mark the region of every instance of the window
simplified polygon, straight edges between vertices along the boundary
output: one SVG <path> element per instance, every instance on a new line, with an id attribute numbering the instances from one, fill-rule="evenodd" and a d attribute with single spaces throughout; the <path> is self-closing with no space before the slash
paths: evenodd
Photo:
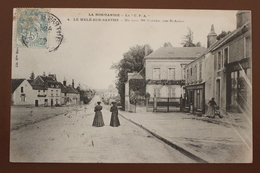
<path id="1" fill-rule="evenodd" d="M 40 95 L 40 90 L 38 90 L 38 95 Z"/>
<path id="2" fill-rule="evenodd" d="M 197 65 L 195 65 L 194 68 L 194 73 L 193 71 L 194 75 L 194 79 L 196 82 L 197 78 Z"/>
<path id="3" fill-rule="evenodd" d="M 189 83 L 189 69 L 187 69 L 187 80 Z"/>
<path id="4" fill-rule="evenodd" d="M 199 66 L 199 80 L 202 80 L 202 63 L 200 63 Z"/>
<path id="5" fill-rule="evenodd" d="M 25 95 L 23 95 L 25 94 L 21 95 L 21 102 L 25 102 Z"/>
<path id="6" fill-rule="evenodd" d="M 158 88 L 154 88 L 154 96 L 156 97 L 160 97 L 160 89 Z"/>
<path id="7" fill-rule="evenodd" d="M 51 96 L 53 96 L 53 90 L 51 90 Z"/>
<path id="8" fill-rule="evenodd" d="M 185 80 L 186 79 L 185 68 L 184 66 L 183 68 L 183 79 Z"/>
<path id="9" fill-rule="evenodd" d="M 224 66 L 224 65 L 228 63 L 228 57 L 229 59 L 228 54 L 228 48 L 225 48 L 224 51 L 223 64 L 223 68 Z"/>
<path id="10" fill-rule="evenodd" d="M 245 50 L 246 48 L 245 53 L 245 58 L 251 57 L 251 38 L 250 37 L 246 37 L 245 40 Z"/>
<path id="11" fill-rule="evenodd" d="M 58 96 L 58 90 L 56 90 L 56 96 Z"/>
<path id="12" fill-rule="evenodd" d="M 168 80 L 174 80 L 175 78 L 175 68 L 168 68 Z"/>
<path id="13" fill-rule="evenodd" d="M 168 97 L 174 97 L 175 95 L 175 88 L 173 88 L 169 87 L 168 90 Z"/>
<path id="14" fill-rule="evenodd" d="M 153 80 L 160 80 L 160 68 L 154 68 L 153 71 Z"/>
<path id="15" fill-rule="evenodd" d="M 22 86 L 21 89 L 21 93 L 25 92 L 24 91 Z"/>
<path id="16" fill-rule="evenodd" d="M 218 65 L 217 68 L 219 71 L 222 67 L 222 61 L 221 63 L 222 59 L 222 55 L 220 50 L 218 53 L 217 60 Z"/>

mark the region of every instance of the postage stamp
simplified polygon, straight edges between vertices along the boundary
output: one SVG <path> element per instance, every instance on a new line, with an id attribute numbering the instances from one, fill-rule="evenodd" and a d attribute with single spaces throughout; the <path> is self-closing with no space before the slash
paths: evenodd
<path id="1" fill-rule="evenodd" d="M 17 20 L 16 47 L 39 48 L 45 48 L 49 50 L 49 52 L 51 52 L 57 50 L 62 42 L 63 38 L 63 36 L 61 26 L 61 22 L 59 18 L 50 12 L 50 9 L 43 9 L 37 8 L 39 9 L 27 8 L 20 8 L 16 10 Z"/>

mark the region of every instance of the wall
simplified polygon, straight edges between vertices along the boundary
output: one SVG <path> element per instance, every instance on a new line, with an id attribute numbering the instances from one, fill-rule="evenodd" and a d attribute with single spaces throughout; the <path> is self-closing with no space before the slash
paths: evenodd
<path id="1" fill-rule="evenodd" d="M 154 90 L 155 88 L 160 90 L 160 94 L 159 96 L 155 95 L 158 97 L 180 97 L 182 95 L 183 97 L 183 87 L 182 87 L 179 85 L 147 85 L 146 88 L 146 93 L 147 91 L 150 95 L 152 99 L 154 96 Z M 174 94 L 171 96 L 168 95 L 169 89 L 168 89 L 169 87 L 173 89 L 174 90 Z"/>
<path id="2" fill-rule="evenodd" d="M 215 96 L 215 78 L 214 61 L 214 56 L 210 53 L 209 53 L 205 55 L 204 68 L 205 66 L 204 71 L 205 91 L 205 111 L 207 114 L 207 104 L 210 100 L 211 98 Z"/>
<path id="3" fill-rule="evenodd" d="M 34 90 L 33 91 L 32 87 L 27 80 L 24 80 L 20 85 L 14 92 L 12 96 L 13 105 L 34 105 L 34 101 L 36 97 Z M 23 87 L 23 94 L 25 94 L 26 95 L 25 100 L 25 102 L 21 102 L 21 97 L 20 97 L 22 93 L 21 92 L 21 87 Z"/>
<path id="4" fill-rule="evenodd" d="M 181 64 L 187 64 L 191 62 L 191 60 L 182 60 L 166 59 L 158 60 L 150 59 L 146 59 L 146 63 L 145 67 L 146 71 L 146 80 L 149 79 L 153 79 L 153 68 L 160 68 L 160 79 L 168 79 L 168 68 L 175 68 L 175 80 L 179 80 L 182 79 L 183 72 L 181 68 Z"/>

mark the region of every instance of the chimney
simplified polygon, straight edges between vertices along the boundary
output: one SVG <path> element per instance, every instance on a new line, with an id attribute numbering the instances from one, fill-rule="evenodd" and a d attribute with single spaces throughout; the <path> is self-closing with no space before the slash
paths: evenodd
<path id="1" fill-rule="evenodd" d="M 236 15 L 237 23 L 237 28 L 238 28 L 244 25 L 246 22 L 251 21 L 251 12 L 249 11 L 238 11 Z"/>
<path id="2" fill-rule="evenodd" d="M 66 81 L 64 77 L 63 85 L 66 86 Z"/>
<path id="3" fill-rule="evenodd" d="M 214 25 L 212 23 L 211 28 L 211 30 L 207 37 L 207 48 L 208 48 L 217 41 L 217 34 L 216 34 L 214 29 Z"/>
<path id="4" fill-rule="evenodd" d="M 145 52 L 145 56 L 149 55 L 148 54 L 148 45 L 146 45 L 144 46 Z"/>
<path id="5" fill-rule="evenodd" d="M 72 79 L 72 88 L 74 88 L 74 79 Z"/>

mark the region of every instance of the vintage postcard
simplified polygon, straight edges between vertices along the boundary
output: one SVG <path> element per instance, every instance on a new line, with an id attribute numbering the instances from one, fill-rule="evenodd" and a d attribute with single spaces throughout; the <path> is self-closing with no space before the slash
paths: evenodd
<path id="1" fill-rule="evenodd" d="M 39 8 L 14 8 L 13 13 L 12 69 L 10 149 L 10 162 L 57 163 L 253 163 L 252 126 L 252 61 L 251 12 L 244 10 L 187 10 L 145 9 L 105 9 Z"/>

